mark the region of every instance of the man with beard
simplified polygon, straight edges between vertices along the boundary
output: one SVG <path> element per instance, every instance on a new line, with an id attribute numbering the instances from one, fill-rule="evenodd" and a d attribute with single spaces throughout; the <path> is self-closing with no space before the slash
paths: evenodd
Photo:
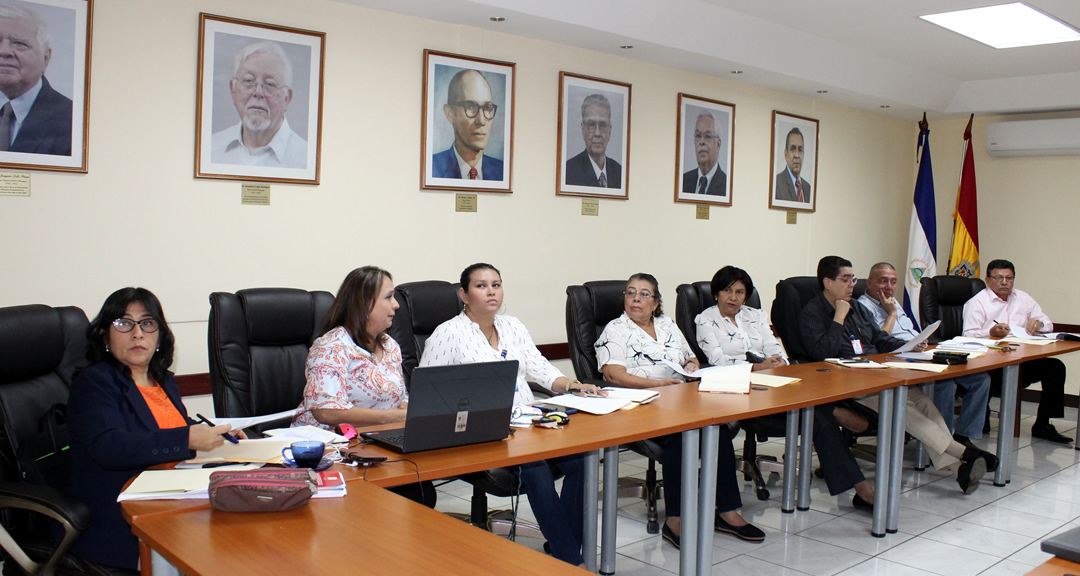
<path id="1" fill-rule="evenodd" d="M 217 163 L 307 169 L 307 143 L 291 129 L 285 115 L 292 98 L 292 66 L 279 44 L 268 41 L 259 41 L 242 48 L 233 61 L 233 76 L 229 84 L 231 96 L 240 119 L 239 123 L 212 135 L 211 144 L 211 161 Z"/>

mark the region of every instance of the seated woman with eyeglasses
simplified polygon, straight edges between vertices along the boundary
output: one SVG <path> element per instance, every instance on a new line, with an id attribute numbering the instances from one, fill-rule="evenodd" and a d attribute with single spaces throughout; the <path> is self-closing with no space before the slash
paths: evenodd
<path id="1" fill-rule="evenodd" d="M 681 366 L 689 373 L 700 367 L 689 345 L 674 321 L 663 315 L 661 297 L 656 278 L 650 274 L 639 273 L 629 277 L 624 294 L 624 313 L 607 325 L 595 344 L 598 364 L 606 380 L 618 386 L 630 388 L 649 388 L 684 383 L 682 375 L 660 361 L 666 360 Z M 751 542 L 763 542 L 765 533 L 742 518 L 738 511 L 742 505 L 736 471 L 731 429 L 721 425 L 718 449 L 718 458 L 715 530 Z M 653 439 L 663 446 L 664 493 L 667 518 L 662 528 L 662 538 L 677 547 L 681 545 L 681 480 L 682 442 L 680 433 Z"/>
<path id="2" fill-rule="evenodd" d="M 305 366 L 306 387 L 293 426 L 310 425 L 329 430 L 340 424 L 359 426 L 403 422 L 406 418 L 408 399 L 402 368 L 401 346 L 387 334 L 398 306 L 391 273 L 374 266 L 365 266 L 351 271 L 343 281 L 334 300 L 323 321 L 322 334 L 310 347 Z M 433 485 L 429 480 L 418 483 L 389 488 L 389 490 L 430 507 L 435 507 L 437 496 Z"/>
<path id="3" fill-rule="evenodd" d="M 525 377 L 558 394 L 578 392 L 600 394 L 597 387 L 570 380 L 546 360 L 536 347 L 524 325 L 516 318 L 498 313 L 503 301 L 503 286 L 500 272 L 490 264 L 478 263 L 466 268 L 461 274 L 459 296 L 464 303 L 464 310 L 458 316 L 439 325 L 426 342 L 419 366 L 447 365 L 508 360 L 519 361 L 514 406 L 532 405 L 536 401 Z M 547 538 L 553 556 L 570 564 L 583 565 L 582 547 L 584 504 L 584 468 L 582 455 L 572 455 L 514 467 L 527 491 L 529 502 L 543 535 Z M 561 494 L 556 492 L 552 468 L 558 469 L 564 476 Z"/>
<path id="4" fill-rule="evenodd" d="M 159 300 L 148 289 L 128 287 L 118 290 L 108 297 L 87 331 L 88 346 L 87 357 L 92 364 L 76 376 L 71 388 L 67 412 L 71 442 L 72 476 L 68 493 L 91 508 L 92 522 L 71 548 L 71 553 L 96 563 L 135 570 L 139 559 L 138 542 L 121 513 L 117 498 L 125 483 L 148 467 L 193 458 L 196 450 L 211 450 L 222 445 L 230 425 L 212 427 L 194 422 L 188 417 L 173 375 L 168 369 L 172 364 L 175 339 L 165 319 Z"/>
<path id="5" fill-rule="evenodd" d="M 731 266 L 724 266 L 713 276 L 710 287 L 717 304 L 705 310 L 695 318 L 697 343 L 711 364 L 719 366 L 752 362 L 754 371 L 787 365 L 786 353 L 773 334 L 768 317 L 764 311 L 745 305 L 746 298 L 755 291 L 752 280 L 744 270 Z"/>

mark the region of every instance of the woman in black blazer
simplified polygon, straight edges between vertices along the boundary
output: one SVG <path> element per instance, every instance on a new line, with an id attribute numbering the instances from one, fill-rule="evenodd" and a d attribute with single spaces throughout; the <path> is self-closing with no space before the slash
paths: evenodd
<path id="1" fill-rule="evenodd" d="M 123 288 L 110 295 L 88 330 L 88 358 L 92 364 L 74 379 L 69 399 L 68 413 L 72 455 L 72 477 L 68 492 L 88 506 L 92 513 L 90 527 L 76 541 L 70 552 L 96 563 L 132 569 L 138 566 L 138 544 L 116 500 L 126 482 L 148 467 L 192 458 L 195 450 L 210 450 L 223 444 L 229 425 L 212 427 L 195 423 L 188 417 L 173 375 L 168 369 L 173 359 L 174 340 L 157 298 L 144 288 Z"/>

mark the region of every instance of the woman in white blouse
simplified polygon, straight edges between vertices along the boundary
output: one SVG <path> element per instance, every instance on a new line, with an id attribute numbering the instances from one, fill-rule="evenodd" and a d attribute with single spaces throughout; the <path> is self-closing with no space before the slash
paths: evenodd
<path id="1" fill-rule="evenodd" d="M 700 314 L 695 318 L 697 343 L 712 365 L 728 365 L 754 362 L 753 370 L 773 368 L 787 364 L 785 351 L 773 334 L 765 311 L 744 305 L 746 299 L 754 290 L 752 280 L 744 270 L 731 266 L 724 266 L 713 276 L 711 283 L 711 292 L 718 303 Z"/>
<path id="2" fill-rule="evenodd" d="M 503 289 L 500 271 L 489 264 L 477 263 L 466 268 L 461 274 L 459 295 L 464 303 L 464 311 L 456 317 L 441 324 L 427 340 L 420 366 L 444 365 L 511 360 L 519 360 L 515 405 L 529 405 L 536 401 L 525 376 L 557 394 L 580 392 L 599 394 L 598 387 L 570 380 L 544 358 L 536 347 L 524 325 L 516 318 L 498 313 L 503 301 Z M 575 455 L 522 465 L 516 469 L 528 494 L 530 504 L 542 532 L 547 539 L 553 556 L 568 563 L 583 566 L 584 560 L 581 554 L 584 506 L 583 456 Z M 561 495 L 556 491 L 551 467 L 557 468 L 564 476 Z"/>
<path id="3" fill-rule="evenodd" d="M 681 375 L 661 361 L 666 360 L 681 366 L 688 372 L 698 370 L 698 363 L 685 338 L 674 322 L 663 314 L 661 297 L 656 278 L 649 274 L 639 273 L 630 277 L 624 292 L 624 313 L 607 325 L 595 344 L 598 363 L 605 379 L 619 386 L 634 388 L 647 388 L 684 383 Z M 763 542 L 765 533 L 742 518 L 738 511 L 742 504 L 735 466 L 735 457 L 730 428 L 721 425 L 719 438 L 715 530 L 751 542 Z M 653 439 L 664 446 L 662 464 L 665 481 L 664 492 L 667 518 L 662 528 L 662 537 L 676 547 L 680 547 L 681 480 L 682 441 L 679 433 Z"/>

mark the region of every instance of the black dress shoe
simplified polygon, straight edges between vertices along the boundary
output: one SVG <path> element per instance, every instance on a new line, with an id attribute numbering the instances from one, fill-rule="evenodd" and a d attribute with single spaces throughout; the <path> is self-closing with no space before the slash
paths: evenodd
<path id="1" fill-rule="evenodd" d="M 680 548 L 681 542 L 680 535 L 676 535 L 670 527 L 665 523 L 663 523 L 661 531 L 662 539 L 668 542 L 678 549 Z"/>
<path id="2" fill-rule="evenodd" d="M 732 535 L 742 540 L 749 542 L 762 542 L 766 536 L 763 531 L 749 523 L 742 526 L 737 527 L 730 524 L 725 521 L 717 514 L 715 517 L 715 531 L 718 532 Z"/>
<path id="3" fill-rule="evenodd" d="M 852 501 L 852 504 L 854 508 L 871 512 L 873 512 L 874 508 L 873 502 L 869 502 L 863 499 L 857 494 L 855 494 Z"/>
<path id="4" fill-rule="evenodd" d="M 961 459 L 965 462 L 969 462 L 979 458 L 984 460 L 986 472 L 995 472 L 999 465 L 999 459 L 993 454 L 972 445 L 966 448 Z"/>
<path id="5" fill-rule="evenodd" d="M 1031 432 L 1032 437 L 1059 443 L 1068 444 L 1072 442 L 1070 438 L 1060 434 L 1052 424 L 1048 424 L 1044 425 L 1033 425 Z"/>
<path id="6" fill-rule="evenodd" d="M 969 437 L 959 434 L 953 433 L 953 439 L 957 442 L 967 447 L 975 446 L 972 442 Z"/>
<path id="7" fill-rule="evenodd" d="M 957 479 L 958 483 L 964 494 L 970 494 L 977 490 L 979 486 L 979 482 L 986 471 L 986 460 L 980 456 L 969 461 L 963 462 L 959 469 Z"/>

